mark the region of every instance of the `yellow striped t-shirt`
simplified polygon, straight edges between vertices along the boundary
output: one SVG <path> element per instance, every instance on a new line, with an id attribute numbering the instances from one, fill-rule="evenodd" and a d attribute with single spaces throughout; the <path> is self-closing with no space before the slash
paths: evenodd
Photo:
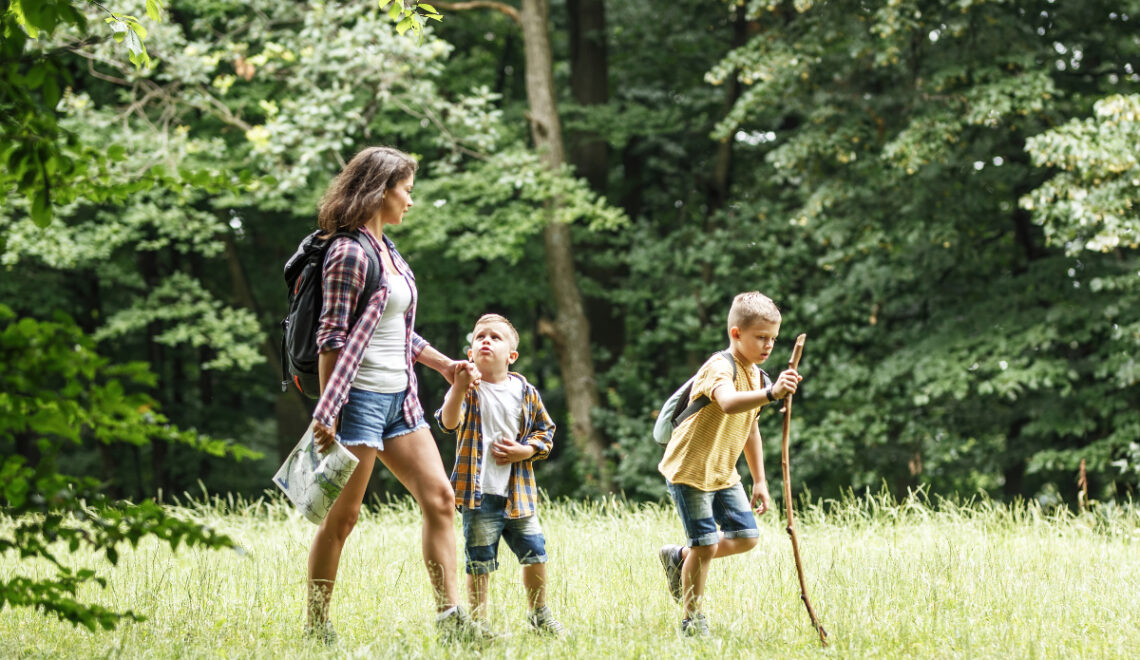
<path id="1" fill-rule="evenodd" d="M 674 430 L 658 468 L 660 472 L 669 482 L 683 484 L 704 491 L 720 490 L 736 484 L 741 478 L 735 468 L 756 419 L 757 409 L 726 415 L 714 401 L 683 422 Z M 699 370 L 690 395 L 690 401 L 703 394 L 712 398 L 712 392 L 722 384 L 732 383 L 733 367 L 722 354 L 713 354 Z M 764 387 L 760 369 L 736 359 L 737 374 L 734 386 L 737 391 L 758 390 Z"/>

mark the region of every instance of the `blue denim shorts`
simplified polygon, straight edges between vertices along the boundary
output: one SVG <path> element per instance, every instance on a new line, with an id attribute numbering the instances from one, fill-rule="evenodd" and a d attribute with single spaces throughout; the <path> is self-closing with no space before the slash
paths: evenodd
<path id="1" fill-rule="evenodd" d="M 741 483 L 721 490 L 709 492 L 700 490 L 681 484 L 667 482 L 667 486 L 680 516 L 690 546 L 704 546 L 719 542 L 718 525 L 725 538 L 757 538 L 759 533 L 749 500 Z"/>
<path id="2" fill-rule="evenodd" d="M 486 574 L 498 569 L 497 553 L 500 538 L 504 538 L 521 565 L 546 563 L 545 539 L 537 514 L 517 519 L 507 518 L 506 497 L 484 494 L 478 509 L 464 508 L 462 512 L 463 531 L 465 543 L 466 574 Z"/>
<path id="3" fill-rule="evenodd" d="M 427 427 L 427 421 L 422 419 L 413 427 L 409 427 L 405 421 L 403 408 L 406 392 L 392 393 L 381 393 L 351 388 L 347 400 L 340 413 L 340 427 L 337 439 L 345 446 L 367 446 L 382 451 L 384 447 L 384 440 L 407 434 L 418 429 Z"/>

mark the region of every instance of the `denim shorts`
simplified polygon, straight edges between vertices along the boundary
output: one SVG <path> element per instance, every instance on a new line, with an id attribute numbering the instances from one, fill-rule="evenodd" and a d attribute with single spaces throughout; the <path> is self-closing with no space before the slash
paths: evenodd
<path id="1" fill-rule="evenodd" d="M 462 515 L 467 574 L 486 574 L 498 569 L 497 555 L 499 539 L 503 537 L 522 565 L 546 563 L 547 559 L 544 536 L 537 514 L 517 519 L 507 518 L 506 498 L 502 496 L 483 494 L 479 509 L 463 508 Z"/>
<path id="2" fill-rule="evenodd" d="M 405 421 L 403 408 L 406 392 L 390 393 L 381 393 L 351 388 L 347 400 L 340 413 L 340 427 L 337 439 L 345 446 L 367 446 L 382 451 L 384 447 L 384 441 L 428 426 L 426 420 L 422 419 L 413 427 L 409 427 Z"/>
<path id="3" fill-rule="evenodd" d="M 749 500 L 741 483 L 721 490 L 709 492 L 700 490 L 681 484 L 667 482 L 667 486 L 680 516 L 690 546 L 706 546 L 719 542 L 718 525 L 725 538 L 757 538 L 759 533 Z"/>

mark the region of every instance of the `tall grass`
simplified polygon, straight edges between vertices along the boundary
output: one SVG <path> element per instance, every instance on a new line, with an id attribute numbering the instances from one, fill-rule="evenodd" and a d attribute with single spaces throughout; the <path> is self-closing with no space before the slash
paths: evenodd
<path id="1" fill-rule="evenodd" d="M 614 501 L 546 503 L 540 513 L 548 539 L 549 602 L 572 635 L 563 641 L 538 637 L 526 632 L 524 596 L 516 563 L 504 545 L 499 553 L 502 567 L 491 580 L 492 626 L 511 635 L 483 649 L 442 644 L 435 634 L 430 594 L 419 551 L 419 515 L 410 501 L 398 501 L 367 509 L 345 548 L 332 613 L 341 640 L 331 650 L 302 638 L 305 562 L 313 528 L 278 499 L 252 501 L 214 499 L 177 505 L 179 514 L 206 522 L 240 541 L 245 553 L 184 549 L 174 554 L 153 542 L 125 552 L 117 568 L 92 555 L 72 555 L 77 566 L 100 566 L 109 587 L 85 592 L 83 598 L 146 615 L 146 622 L 124 624 L 114 631 L 91 633 L 23 609 L 0 611 L 0 657 L 257 658 L 297 657 L 426 658 L 483 656 L 489 658 L 862 657 L 885 658 L 1133 658 L 1140 647 L 1140 509 L 1103 505 L 1089 515 L 1045 510 L 1031 503 L 927 501 L 920 493 L 900 503 L 885 497 L 855 497 L 805 506 L 797 517 L 811 598 L 831 637 L 832 647 L 822 651 L 801 602 L 787 535 L 775 513 L 760 518 L 760 547 L 745 555 L 715 562 L 706 599 L 713 636 L 698 641 L 678 636 L 679 610 L 668 595 L 655 552 L 662 544 L 681 541 L 681 527 L 671 508 Z M 0 576 L 48 570 L 10 555 L 0 557 Z M 0 519 L 0 532 L 12 522 Z"/>

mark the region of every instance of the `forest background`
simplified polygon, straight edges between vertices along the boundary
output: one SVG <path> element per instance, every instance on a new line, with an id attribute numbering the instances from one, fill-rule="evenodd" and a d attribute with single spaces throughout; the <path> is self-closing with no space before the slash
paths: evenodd
<path id="1" fill-rule="evenodd" d="M 137 501 L 190 491 L 258 496 L 307 423 L 312 402 L 280 387 L 279 323 L 287 303 L 282 264 L 315 224 L 316 204 L 328 181 L 359 148 L 393 145 L 420 158 L 415 207 L 392 236 L 416 272 L 420 296 L 417 331 L 449 356 L 461 357 L 473 320 L 484 311 L 506 314 L 522 334 L 518 369 L 537 385 L 559 428 L 555 452 L 538 470 L 538 482 L 554 498 L 618 493 L 635 500 L 662 499 L 658 448 L 649 437 L 656 407 L 710 355 L 725 345 L 725 317 L 733 294 L 758 288 L 778 302 L 785 321 L 768 371 L 779 371 L 798 333 L 808 334 L 792 446 L 795 479 L 813 499 L 868 489 L 1075 503 L 1080 461 L 1085 460 L 1092 499 L 1131 497 L 1140 478 L 1140 215 L 1140 38 L 1140 1 L 900 0 L 855 2 L 526 0 L 520 3 L 440 3 L 396 20 L 371 1 L 205 0 L 23 3 L 1 0 L 3 31 L 0 251 L 1 448 L 9 504 L 19 470 L 85 475 L 109 496 Z M 761 417 L 770 474 L 778 467 L 779 415 Z M 444 380 L 424 372 L 420 390 L 429 413 L 443 399 Z M 404 491 L 380 470 L 370 488 L 380 497 Z M 455 453 L 450 439 L 436 431 L 447 464 Z"/>

